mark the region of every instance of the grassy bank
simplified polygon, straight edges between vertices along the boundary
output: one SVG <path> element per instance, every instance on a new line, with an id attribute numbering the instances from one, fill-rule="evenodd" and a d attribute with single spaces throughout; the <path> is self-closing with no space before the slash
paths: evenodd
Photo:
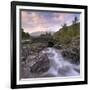
<path id="1" fill-rule="evenodd" d="M 62 48 L 62 55 L 66 58 L 68 58 L 71 62 L 75 63 L 79 63 L 80 57 L 80 23 L 75 23 L 77 24 L 74 24 L 70 26 L 68 26 L 59 30 L 59 31 L 54 34 L 54 40 L 55 38 L 57 42 L 55 43 L 59 46 L 61 46 L 60 49 Z"/>

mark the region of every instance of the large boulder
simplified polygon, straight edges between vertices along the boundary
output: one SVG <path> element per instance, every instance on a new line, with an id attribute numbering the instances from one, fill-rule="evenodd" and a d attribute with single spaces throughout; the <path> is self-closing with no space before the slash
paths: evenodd
<path id="1" fill-rule="evenodd" d="M 80 63 L 80 37 L 78 36 L 74 38 L 73 38 L 71 42 L 67 45 L 63 45 L 65 46 L 62 51 L 62 55 L 67 58 L 69 59 L 66 59 L 73 63 L 78 64 Z"/>
<path id="2" fill-rule="evenodd" d="M 47 55 L 45 54 L 35 54 L 37 55 L 32 55 L 28 56 L 27 61 L 27 63 L 26 63 L 29 68 L 30 68 L 30 72 L 36 74 L 44 74 L 42 73 L 47 72 L 50 66 L 50 63 Z"/>
<path id="3" fill-rule="evenodd" d="M 79 50 L 80 52 L 79 48 L 67 48 L 69 49 L 65 49 L 62 51 L 62 55 L 68 59 L 66 60 L 68 60 L 72 63 L 79 64 L 80 62 L 80 54 Z"/>

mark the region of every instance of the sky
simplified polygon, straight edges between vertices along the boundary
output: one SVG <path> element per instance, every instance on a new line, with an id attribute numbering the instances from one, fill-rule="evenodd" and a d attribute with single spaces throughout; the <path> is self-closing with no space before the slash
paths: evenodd
<path id="1" fill-rule="evenodd" d="M 28 10 L 30 11 L 24 10 L 22 10 L 21 13 L 21 28 L 23 28 L 25 32 L 31 33 L 36 32 L 42 31 L 55 32 L 59 30 L 64 24 L 64 23 L 68 25 L 68 26 L 73 23 L 71 22 L 73 21 L 75 16 L 78 18 L 78 21 L 80 17 L 80 13 L 76 13 L 64 12 L 52 12 L 48 11 L 50 12 L 46 11 L 32 11 Z"/>

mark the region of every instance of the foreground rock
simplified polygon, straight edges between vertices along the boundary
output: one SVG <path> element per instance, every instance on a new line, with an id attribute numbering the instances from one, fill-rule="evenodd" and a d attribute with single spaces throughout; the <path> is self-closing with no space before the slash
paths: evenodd
<path id="1" fill-rule="evenodd" d="M 39 54 L 38 56 L 38 54 L 34 56 L 30 56 L 27 58 L 28 64 L 30 68 L 30 72 L 33 73 L 37 74 L 41 74 L 47 71 L 48 70 L 50 65 L 49 64 L 49 60 L 46 54 Z"/>
<path id="2" fill-rule="evenodd" d="M 62 52 L 63 57 L 69 58 L 66 60 L 69 60 L 71 63 L 78 64 L 80 63 L 80 37 L 79 36 L 74 38 L 73 38 L 71 42 L 68 44 L 63 46 L 65 47 L 63 49 Z"/>
<path id="3" fill-rule="evenodd" d="M 40 77 L 41 77 L 42 74 L 48 71 L 49 67 L 50 67 L 50 63 L 48 58 L 46 54 L 44 54 L 38 53 L 40 54 L 36 53 L 32 55 L 29 55 L 25 61 L 23 61 L 25 62 L 20 64 L 24 66 L 20 68 L 23 68 L 21 74 L 22 72 L 21 78 L 28 78 L 31 77 L 29 78 L 35 77 L 33 78 Z"/>
<path id="4" fill-rule="evenodd" d="M 68 59 L 71 63 L 78 64 L 80 63 L 80 57 L 79 48 L 67 48 L 69 49 L 65 49 L 62 51 L 62 55 Z"/>

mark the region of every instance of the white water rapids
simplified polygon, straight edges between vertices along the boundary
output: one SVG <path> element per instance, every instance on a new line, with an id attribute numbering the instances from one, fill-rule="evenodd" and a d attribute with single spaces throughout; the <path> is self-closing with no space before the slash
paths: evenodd
<path id="1" fill-rule="evenodd" d="M 61 77 L 66 76 L 64 77 L 69 76 L 79 76 L 80 74 L 80 65 L 73 64 L 68 61 L 69 60 L 64 60 L 63 56 L 62 56 L 60 51 L 58 49 L 52 48 L 47 48 L 43 50 L 42 53 L 46 53 L 47 54 L 50 61 L 50 66 L 49 70 L 41 75 L 42 76 L 51 76 L 58 77 L 56 76 Z"/>

